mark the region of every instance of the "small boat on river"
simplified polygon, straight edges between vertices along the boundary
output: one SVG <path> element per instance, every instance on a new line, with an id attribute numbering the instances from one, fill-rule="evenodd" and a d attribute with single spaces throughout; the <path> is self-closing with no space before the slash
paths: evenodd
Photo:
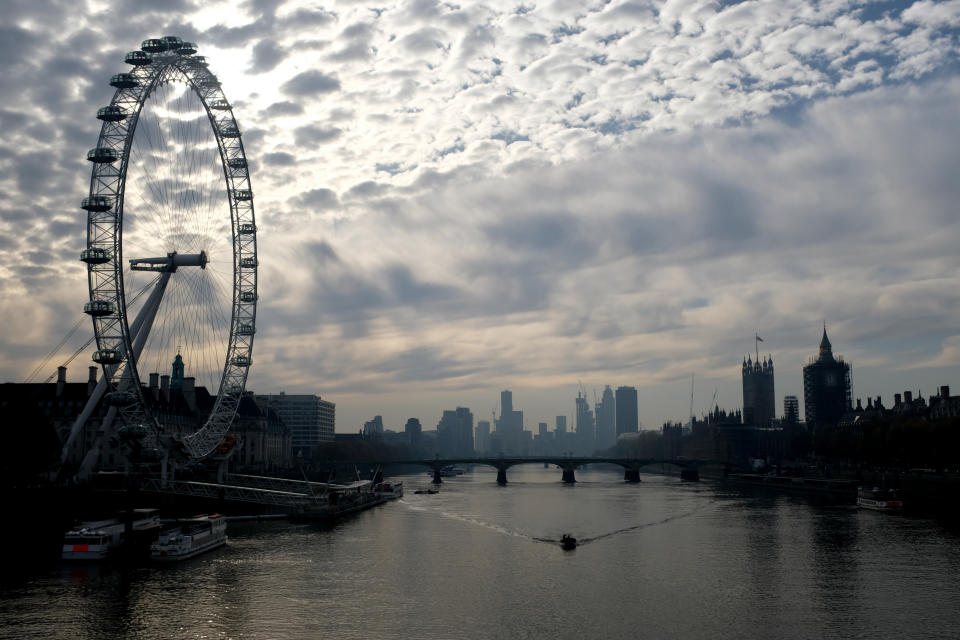
<path id="1" fill-rule="evenodd" d="M 162 530 L 156 542 L 151 545 L 151 559 L 160 562 L 171 562 L 184 560 L 214 549 L 224 545 L 227 541 L 226 530 L 227 521 L 225 516 L 218 514 L 201 515 L 186 519 L 182 519 Z"/>
<path id="2" fill-rule="evenodd" d="M 565 550 L 574 550 L 577 546 L 577 539 L 569 534 L 565 534 L 561 537 L 560 546 Z"/>
<path id="3" fill-rule="evenodd" d="M 894 489 L 883 489 L 875 487 L 871 489 L 858 487 L 857 502 L 858 507 L 872 510 L 888 512 L 901 512 L 903 508 L 903 503 Z"/>

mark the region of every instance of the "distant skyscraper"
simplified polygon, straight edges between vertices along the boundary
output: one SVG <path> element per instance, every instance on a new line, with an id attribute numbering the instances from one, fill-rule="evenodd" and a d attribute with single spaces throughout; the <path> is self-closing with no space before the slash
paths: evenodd
<path id="1" fill-rule="evenodd" d="M 601 449 L 605 449 L 614 445 L 616 441 L 616 403 L 614 393 L 610 386 L 606 385 L 602 395 L 601 400 L 596 409 L 597 437 L 597 447 Z"/>
<path id="2" fill-rule="evenodd" d="M 563 415 L 555 417 L 555 433 L 566 433 L 567 429 L 567 417 Z"/>
<path id="3" fill-rule="evenodd" d="M 438 446 L 440 455 L 467 456 L 472 456 L 474 452 L 473 445 L 473 415 L 468 408 L 459 407 L 455 410 L 445 410 L 437 427 Z"/>
<path id="4" fill-rule="evenodd" d="M 476 430 L 475 447 L 476 451 L 481 454 L 488 452 L 490 449 L 490 430 L 491 426 L 490 421 L 482 420 L 477 422 Z"/>
<path id="5" fill-rule="evenodd" d="M 616 391 L 616 414 L 615 418 L 616 426 L 616 436 L 626 433 L 637 433 L 639 430 L 638 407 L 638 400 L 637 391 L 634 387 L 624 386 L 619 386 Z"/>
<path id="6" fill-rule="evenodd" d="M 369 438 L 381 438 L 384 431 L 382 416 L 378 415 L 371 420 L 364 423 L 363 430 L 363 436 Z"/>
<path id="7" fill-rule="evenodd" d="M 496 420 L 495 429 L 503 452 L 510 453 L 519 453 L 521 447 L 523 424 L 523 412 L 514 410 L 511 390 L 503 390 L 501 394 L 501 414 L 499 420 Z"/>
<path id="8" fill-rule="evenodd" d="M 832 353 L 832 347 L 824 327 L 818 358 L 803 367 L 805 417 L 808 426 L 814 428 L 820 426 L 832 426 L 837 424 L 844 413 L 852 409 L 850 364 L 834 357 Z"/>
<path id="9" fill-rule="evenodd" d="M 579 392 L 575 401 L 576 417 L 576 426 L 575 424 L 577 444 L 581 453 L 592 453 L 595 447 L 595 429 L 593 413 L 589 406 L 586 396 Z"/>
<path id="10" fill-rule="evenodd" d="M 783 422 L 787 425 L 795 425 L 799 423 L 799 407 L 798 398 L 793 395 L 786 395 L 784 398 L 784 417 Z"/>
<path id="11" fill-rule="evenodd" d="M 764 427 L 771 426 L 776 416 L 775 407 L 774 368 L 771 356 L 764 358 L 761 365 L 758 354 L 758 360 L 754 363 L 749 356 L 743 360 L 742 367 L 743 402 L 743 424 Z"/>
<path id="12" fill-rule="evenodd" d="M 417 418 L 409 418 L 407 421 L 404 429 L 408 443 L 412 446 L 417 446 L 421 443 L 422 426 L 420 422 Z"/>

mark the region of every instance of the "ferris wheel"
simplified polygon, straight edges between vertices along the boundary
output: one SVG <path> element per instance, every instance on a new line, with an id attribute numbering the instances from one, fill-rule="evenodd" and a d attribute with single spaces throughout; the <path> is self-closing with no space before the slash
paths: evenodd
<path id="1" fill-rule="evenodd" d="M 256 327 L 258 254 L 252 190 L 239 127 L 218 80 L 194 44 L 171 36 L 143 41 L 141 49 L 125 55 L 130 72 L 113 75 L 109 83 L 117 89 L 110 104 L 96 111 L 102 125 L 97 145 L 86 154 L 92 166 L 89 195 L 81 204 L 88 213 L 87 245 L 80 258 L 88 267 L 89 300 L 83 309 L 92 319 L 97 348 L 92 359 L 102 367 L 106 402 L 118 422 L 117 435 L 130 444 L 133 455 L 146 459 L 161 457 L 170 442 L 178 442 L 187 458 L 202 459 L 217 449 L 232 422 L 245 389 Z M 211 410 L 202 423 L 185 424 L 158 400 L 158 379 L 169 371 L 174 357 L 185 367 L 188 379 L 173 378 L 173 385 L 192 383 L 194 395 L 203 387 Z M 150 386 L 143 388 L 144 375 L 149 375 Z"/>

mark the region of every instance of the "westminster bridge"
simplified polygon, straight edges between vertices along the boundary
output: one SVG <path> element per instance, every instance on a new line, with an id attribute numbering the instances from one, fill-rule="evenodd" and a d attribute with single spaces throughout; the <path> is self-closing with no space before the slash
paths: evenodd
<path id="1" fill-rule="evenodd" d="M 497 469 L 497 484 L 507 485 L 507 471 L 510 467 L 523 464 L 535 464 L 540 463 L 555 466 L 561 470 L 561 480 L 565 483 L 576 483 L 575 470 L 590 464 L 611 464 L 624 467 L 624 480 L 628 482 L 640 482 L 640 472 L 643 467 L 654 465 L 671 465 L 679 468 L 682 480 L 699 481 L 699 465 L 709 464 L 709 461 L 682 459 L 650 458 L 630 458 L 571 456 L 473 457 L 436 457 L 432 459 L 402 460 L 376 463 L 395 465 L 417 465 L 426 467 L 433 471 L 433 483 L 442 484 L 443 470 L 456 465 L 486 465 Z"/>

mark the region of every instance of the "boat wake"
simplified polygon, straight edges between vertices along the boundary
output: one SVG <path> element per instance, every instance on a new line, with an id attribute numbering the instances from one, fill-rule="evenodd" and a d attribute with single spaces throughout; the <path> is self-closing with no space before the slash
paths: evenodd
<path id="1" fill-rule="evenodd" d="M 612 531 L 591 537 L 577 537 L 577 545 L 579 546 L 614 536 L 651 527 L 658 526 L 694 515 L 710 503 L 705 503 L 688 512 L 668 517 L 657 521 L 639 524 Z M 552 538 L 531 537 L 534 541 L 552 544 L 561 544 L 561 538 L 554 539 Z"/>

